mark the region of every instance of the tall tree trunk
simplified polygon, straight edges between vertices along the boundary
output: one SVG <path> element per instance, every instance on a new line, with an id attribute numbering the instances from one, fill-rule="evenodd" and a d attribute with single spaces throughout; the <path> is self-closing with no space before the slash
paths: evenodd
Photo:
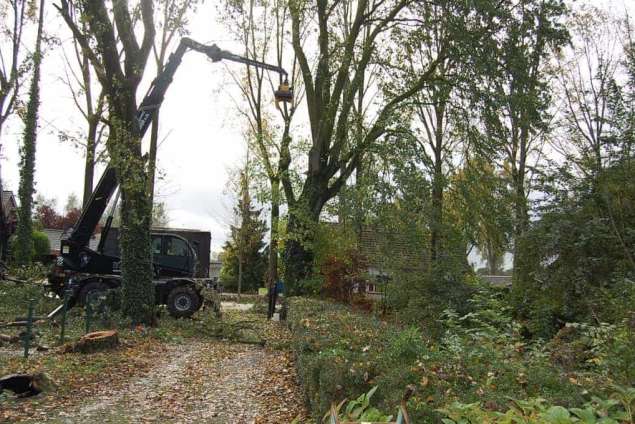
<path id="1" fill-rule="evenodd" d="M 87 137 L 85 157 L 84 180 L 84 187 L 82 203 L 85 208 L 93 191 L 94 172 L 98 139 L 98 129 L 103 110 L 103 91 L 99 96 L 97 106 L 93 105 L 93 92 L 91 72 L 91 64 L 85 52 L 77 49 L 78 55 L 82 51 L 81 62 L 81 68 L 84 96 L 86 104 L 85 115 L 88 126 L 87 131 Z"/>
<path id="2" fill-rule="evenodd" d="M 269 283 L 268 288 L 271 290 L 278 278 L 278 260 L 279 222 L 280 200 L 280 181 L 276 177 L 270 180 L 272 192 L 270 222 L 271 220 L 270 237 L 270 242 L 268 262 L 268 274 L 267 272 Z"/>
<path id="3" fill-rule="evenodd" d="M 238 264 L 238 272 L 237 293 L 237 298 L 239 302 L 241 298 L 242 287 L 243 275 L 243 252 L 239 252 L 238 259 L 239 259 Z"/>
<path id="4" fill-rule="evenodd" d="M 153 204 L 154 200 L 154 195 L 156 171 L 156 165 L 158 146 L 159 113 L 159 109 L 156 109 L 154 113 L 154 118 L 152 122 L 151 132 L 151 136 L 149 152 L 148 157 L 149 157 L 148 164 L 148 187 L 147 189 L 150 203 Z"/>
<path id="5" fill-rule="evenodd" d="M 26 265 L 32 261 L 32 215 L 34 184 L 35 161 L 38 119 L 38 113 L 40 101 L 40 94 L 39 90 L 41 59 L 41 47 L 43 23 L 44 0 L 40 0 L 40 6 L 35 49 L 33 59 L 33 72 L 26 114 L 23 143 L 21 154 L 19 195 L 20 205 L 18 213 L 17 247 L 16 258 L 18 264 Z"/>
<path id="6" fill-rule="evenodd" d="M 147 193 L 147 176 L 145 172 L 145 163 L 141 153 L 141 144 L 138 134 L 136 118 L 136 106 L 133 90 L 121 90 L 118 96 L 111 98 L 109 150 L 111 162 L 115 167 L 120 184 L 122 204 L 121 211 L 121 222 L 122 230 L 120 235 L 121 253 L 121 265 L 123 285 L 123 312 L 135 323 L 152 323 L 154 315 L 154 288 L 152 282 L 152 262 L 150 230 L 151 226 L 151 206 Z M 118 119 L 112 117 L 123 117 Z"/>
<path id="7" fill-rule="evenodd" d="M 525 184 L 525 174 L 526 166 L 524 153 L 521 154 L 517 169 L 512 169 L 512 174 L 514 185 L 514 231 L 513 238 L 514 242 L 513 261 L 512 284 L 512 297 L 518 314 L 523 315 L 527 304 L 528 291 L 526 287 L 531 281 L 530 274 L 532 265 L 530 260 L 530 256 L 525 253 L 522 241 L 524 235 L 528 228 L 529 222 L 528 209 Z M 520 149 L 524 152 L 524 148 Z"/>
<path id="8" fill-rule="evenodd" d="M 432 267 L 436 263 L 440 256 L 443 213 L 443 192 L 444 178 L 441 167 L 441 158 L 436 158 L 434 169 L 432 189 L 432 203 L 431 226 L 430 264 Z"/>
<path id="9" fill-rule="evenodd" d="M 298 283 L 311 275 L 314 255 L 312 248 L 315 237 L 315 230 L 319 223 L 319 218 L 324 202 L 327 183 L 318 177 L 308 177 L 301 195 L 296 201 L 289 205 L 289 214 L 287 228 L 287 239 L 285 243 L 285 282 L 289 288 L 289 293 L 300 293 Z"/>
<path id="10" fill-rule="evenodd" d="M 362 160 L 355 172 L 356 200 L 353 218 L 353 229 L 355 234 L 357 249 L 360 251 L 362 234 L 364 223 L 364 202 L 365 196 L 359 195 L 363 189 L 364 181 L 364 166 L 366 161 Z"/>
<path id="11" fill-rule="evenodd" d="M 435 116 L 434 137 L 433 151 L 434 155 L 432 190 L 431 236 L 430 255 L 430 265 L 432 269 L 435 266 L 440 257 L 443 229 L 443 212 L 444 188 L 445 184 L 443 172 L 444 129 L 444 119 L 446 111 L 446 105 L 448 94 L 443 90 L 435 95 L 437 104 L 435 104 L 434 111 Z"/>
<path id="12" fill-rule="evenodd" d="M 136 38 L 133 23 L 127 1 L 117 1 L 110 3 L 95 1 L 82 2 L 82 21 L 88 24 L 80 29 L 73 20 L 69 0 L 61 0 L 56 6 L 94 68 L 104 91 L 109 109 L 109 134 L 107 146 L 120 189 L 122 203 L 120 243 L 121 247 L 122 311 L 134 323 L 150 324 L 154 322 L 154 288 L 152 282 L 152 256 L 150 230 L 151 220 L 151 206 L 147 194 L 147 175 L 146 164 L 141 152 L 141 136 L 137 118 L 136 92 L 144 72 L 155 35 L 153 2 L 149 0 L 140 0 L 137 4 L 143 26 L 143 36 L 140 43 Z"/>
<path id="13" fill-rule="evenodd" d="M 272 194 L 271 201 L 271 212 L 270 219 L 271 223 L 270 234 L 270 240 L 268 260 L 267 283 L 269 301 L 268 304 L 268 318 L 272 318 L 275 307 L 274 303 L 275 297 L 274 292 L 276 283 L 278 279 L 278 253 L 279 231 L 280 184 L 279 178 L 270 178 Z"/>
<path id="14" fill-rule="evenodd" d="M 521 259 L 523 254 L 521 244 L 521 240 L 528 227 L 529 222 L 528 211 L 525 187 L 525 166 L 524 161 L 520 165 L 518 170 L 513 171 L 514 191 L 514 236 L 513 234 L 514 243 L 513 281 L 518 282 L 523 278 L 520 264 L 523 263 Z"/>
<path id="15" fill-rule="evenodd" d="M 499 263 L 499 256 L 496 251 L 494 247 L 492 242 L 488 240 L 486 244 L 486 255 L 487 259 L 488 271 L 490 275 L 495 275 L 498 273 Z"/>
<path id="16" fill-rule="evenodd" d="M 98 117 L 92 116 L 89 123 L 87 138 L 84 177 L 83 206 L 85 207 L 89 200 L 93 189 L 94 173 L 96 154 L 97 135 L 98 121 Z"/>

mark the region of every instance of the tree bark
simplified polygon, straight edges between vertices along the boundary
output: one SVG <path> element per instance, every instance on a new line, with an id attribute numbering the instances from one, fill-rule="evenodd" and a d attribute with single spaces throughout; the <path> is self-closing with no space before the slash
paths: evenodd
<path id="1" fill-rule="evenodd" d="M 351 124 L 350 115 L 356 103 L 358 93 L 364 89 L 365 74 L 377 48 L 377 38 L 396 22 L 401 14 L 412 2 L 405 0 L 397 1 L 386 7 L 376 7 L 366 0 L 352 5 L 350 23 L 347 27 L 338 54 L 333 54 L 333 41 L 338 35 L 334 11 L 340 2 L 317 1 L 314 8 L 307 6 L 307 2 L 290 2 L 292 44 L 302 75 L 305 90 L 311 133 L 311 148 L 308 154 L 308 171 L 300 195 L 296 198 L 288 175 L 281 175 L 289 207 L 288 239 L 285 254 L 285 281 L 292 292 L 299 281 L 310 275 L 312 257 L 311 246 L 314 240 L 314 230 L 325 202 L 337 195 L 370 147 L 385 133 L 388 121 L 398 107 L 429 83 L 445 53 L 441 52 L 414 80 L 408 87 L 397 93 L 378 109 L 375 121 L 364 134 L 351 143 L 350 134 Z M 318 51 L 315 66 L 310 65 L 302 38 L 306 25 L 316 25 Z"/>
<path id="2" fill-rule="evenodd" d="M 153 204 L 154 200 L 154 196 L 156 172 L 156 164 L 158 148 L 158 140 L 159 118 L 159 108 L 154 113 L 154 117 L 152 122 L 151 131 L 150 147 L 148 155 L 148 190 L 147 188 L 150 203 Z"/>
<path id="3" fill-rule="evenodd" d="M 285 261 L 285 281 L 289 288 L 289 293 L 300 293 L 298 283 L 311 276 L 314 255 L 311 247 L 315 238 L 315 230 L 319 221 L 319 217 L 325 202 L 331 198 L 326 195 L 328 182 L 319 177 L 308 177 L 301 195 L 294 203 L 289 202 L 289 209 L 286 240 L 284 257 Z"/>
<path id="4" fill-rule="evenodd" d="M 150 231 L 151 227 L 151 206 L 147 192 L 147 176 L 145 172 L 145 162 L 141 154 L 141 145 L 136 125 L 136 103 L 133 90 L 121 90 L 119 94 L 111 95 L 111 99 L 109 148 L 112 163 L 116 170 L 121 192 L 121 224 L 122 230 L 120 234 L 121 256 L 121 266 L 123 285 L 123 293 L 122 311 L 136 323 L 152 323 L 154 315 L 154 288 L 152 282 L 152 260 Z"/>
<path id="5" fill-rule="evenodd" d="M 237 298 L 239 302 L 241 299 L 242 286 L 243 276 L 243 257 L 242 252 L 239 252 L 238 265 L 238 272 L 237 293 Z"/>
<path id="6" fill-rule="evenodd" d="M 153 1 L 143 0 L 139 2 L 140 15 L 143 26 L 143 36 L 140 44 L 136 38 L 132 17 L 128 8 L 128 2 L 116 1 L 108 5 L 103 1 L 87 1 L 82 4 L 82 22 L 86 22 L 86 28 L 80 29 L 72 18 L 68 0 L 61 0 L 58 9 L 91 63 L 108 100 L 109 114 L 109 134 L 107 146 L 120 188 L 122 202 L 120 243 L 121 247 L 122 311 L 134 323 L 152 324 L 154 320 L 154 288 L 152 282 L 152 257 L 150 232 L 151 222 L 151 206 L 147 193 L 147 177 L 145 160 L 141 153 L 141 142 L 137 118 L 136 91 L 141 80 L 155 36 Z M 91 45 L 90 39 L 95 40 L 95 47 Z"/>
<path id="7" fill-rule="evenodd" d="M 268 270 L 267 274 L 268 280 L 268 289 L 272 290 L 278 278 L 278 248 L 279 232 L 278 228 L 279 224 L 280 196 L 280 182 L 278 178 L 274 178 L 270 180 L 272 194 L 271 192 L 270 235 L 270 242 L 268 260 Z"/>
<path id="8" fill-rule="evenodd" d="M 521 240 L 529 225 L 529 221 L 527 201 L 525 187 L 525 175 L 526 171 L 525 156 L 521 154 L 518 163 L 518 169 L 512 170 L 514 188 L 514 233 L 513 237 L 514 241 L 513 279 L 517 286 L 523 278 L 523 272 L 520 265 L 523 262 L 519 259 L 523 256 L 523 251 L 521 245 Z"/>
<path id="9" fill-rule="evenodd" d="M 91 196 L 93 188 L 95 163 L 96 153 L 97 137 L 98 121 L 97 117 L 93 117 L 89 122 L 87 138 L 85 163 L 84 176 L 84 189 L 82 202 L 84 207 L 86 206 Z"/>

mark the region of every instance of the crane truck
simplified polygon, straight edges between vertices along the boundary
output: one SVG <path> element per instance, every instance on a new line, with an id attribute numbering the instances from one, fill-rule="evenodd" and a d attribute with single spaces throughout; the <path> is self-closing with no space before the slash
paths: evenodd
<path id="1" fill-rule="evenodd" d="M 99 244 L 95 250 L 90 249 L 89 243 L 114 193 L 116 193 L 113 210 L 117 202 L 119 185 L 113 165 L 108 165 L 76 223 L 61 241 L 60 252 L 48 277 L 48 284 L 52 291 L 60 296 L 69 293 L 69 305 L 82 304 L 94 293 L 121 287 L 120 258 L 104 248 L 112 222 L 112 212 L 102 228 Z M 154 283 L 156 304 L 166 304 L 171 315 L 177 317 L 189 317 L 201 307 L 203 300 L 201 292 L 204 287 L 214 288 L 212 280 L 194 277 L 197 260 L 208 260 L 208 258 L 197 258 L 195 251 L 185 238 L 175 234 L 165 233 L 152 234 Z M 203 53 L 214 62 L 226 60 L 276 72 L 280 75 L 281 85 L 274 95 L 277 102 L 288 102 L 292 100 L 292 91 L 289 87 L 287 72 L 281 67 L 240 56 L 219 48 L 216 44 L 206 45 L 184 37 L 169 58 L 162 72 L 155 78 L 136 112 L 140 138 L 145 134 L 162 102 L 185 53 L 191 50 Z M 54 316 L 62 307 L 60 306 L 48 316 Z"/>

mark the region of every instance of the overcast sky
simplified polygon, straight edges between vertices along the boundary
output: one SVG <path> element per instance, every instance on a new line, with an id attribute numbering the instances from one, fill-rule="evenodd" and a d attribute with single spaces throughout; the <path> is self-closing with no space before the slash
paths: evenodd
<path id="1" fill-rule="evenodd" d="M 239 166 L 245 154 L 246 146 L 242 135 L 243 125 L 229 96 L 227 87 L 229 83 L 226 66 L 240 67 L 238 64 L 213 64 L 200 54 L 191 53 L 186 55 L 161 108 L 161 140 L 158 164 L 166 178 L 158 183 L 158 199 L 166 203 L 172 226 L 210 231 L 212 235 L 212 250 L 219 250 L 226 238 L 231 217 L 232 197 L 227 188 L 230 170 Z M 37 193 L 49 198 L 56 198 L 60 209 L 71 192 L 81 197 L 83 186 L 83 157 L 81 152 L 69 144 L 58 140 L 58 131 L 77 129 L 82 124 L 67 88 L 62 82 L 64 65 L 61 46 L 49 51 L 44 59 L 41 90 L 42 99 L 35 176 Z M 240 53 L 239 47 L 231 41 L 217 19 L 217 0 L 206 0 L 191 19 L 190 28 L 191 38 L 204 43 L 216 42 L 221 47 Z M 21 139 L 22 124 L 14 119 L 2 132 L 2 173 L 4 188 L 16 192 L 19 180 L 18 165 L 19 161 L 18 146 Z M 71 37 L 49 1 L 47 13 L 47 32 L 66 41 Z M 610 7 L 616 13 L 625 6 L 635 12 L 635 0 L 598 0 L 591 3 Z M 148 71 L 145 83 L 139 91 L 141 98 L 154 72 Z M 97 172 L 96 182 L 103 168 Z"/>

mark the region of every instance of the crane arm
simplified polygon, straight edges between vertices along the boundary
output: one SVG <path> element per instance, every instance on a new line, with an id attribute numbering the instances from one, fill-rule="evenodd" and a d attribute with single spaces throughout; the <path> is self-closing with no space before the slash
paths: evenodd
<path id="1" fill-rule="evenodd" d="M 236 62 L 272 71 L 277 72 L 287 80 L 287 72 L 281 67 L 237 55 L 221 49 L 216 44 L 205 45 L 188 38 L 183 38 L 175 51 L 171 54 L 162 71 L 154 80 L 139 106 L 136 117 L 139 131 L 139 137 L 143 138 L 155 115 L 155 111 L 159 109 L 164 99 L 165 94 L 171 83 L 186 51 L 193 50 L 205 54 L 214 62 L 225 60 Z M 62 242 L 62 253 L 71 253 L 70 250 L 75 250 L 87 247 L 94 231 L 107 207 L 110 199 L 118 186 L 114 168 L 109 165 L 96 186 L 88 202 L 84 207 L 81 215 L 68 238 Z M 102 237 L 107 236 L 102 231 Z M 105 233 L 109 230 L 106 226 Z M 64 250 L 64 245 L 68 246 Z"/>

